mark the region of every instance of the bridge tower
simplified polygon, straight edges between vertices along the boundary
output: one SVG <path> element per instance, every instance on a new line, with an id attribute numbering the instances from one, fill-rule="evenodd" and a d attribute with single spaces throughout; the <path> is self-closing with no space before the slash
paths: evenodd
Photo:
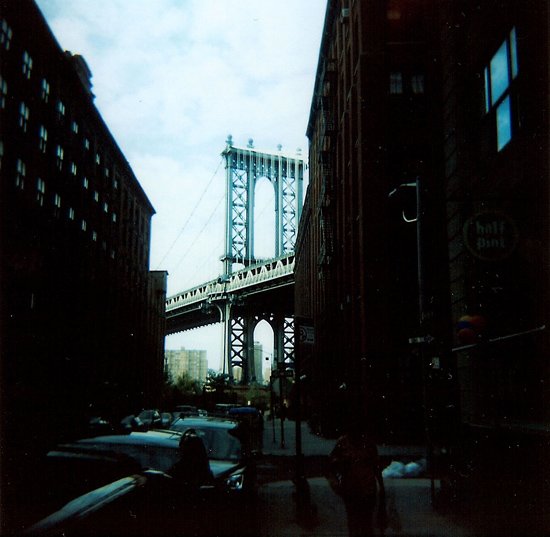
<path id="1" fill-rule="evenodd" d="M 299 151 L 295 157 L 283 156 L 280 145 L 276 153 L 260 152 L 254 149 L 252 139 L 245 148 L 235 147 L 229 134 L 223 154 L 226 165 L 226 196 L 225 251 L 223 258 L 223 279 L 230 279 L 235 264 L 250 266 L 258 262 L 254 254 L 254 214 L 255 188 L 259 178 L 266 177 L 273 186 L 275 195 L 275 257 L 293 253 L 303 200 L 303 186 L 304 164 Z M 247 383 L 254 379 L 254 330 L 257 323 L 264 319 L 271 325 L 274 333 L 274 355 L 278 366 L 292 362 L 293 330 L 292 313 L 285 312 L 285 308 L 278 307 L 276 311 L 257 311 L 257 307 L 245 307 L 226 299 L 223 317 L 224 325 L 224 371 L 233 377 L 233 367 L 241 367 L 243 383 Z"/>

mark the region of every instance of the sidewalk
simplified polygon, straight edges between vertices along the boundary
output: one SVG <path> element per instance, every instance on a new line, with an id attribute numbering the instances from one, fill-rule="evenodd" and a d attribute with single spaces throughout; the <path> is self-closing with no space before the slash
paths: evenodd
<path id="1" fill-rule="evenodd" d="M 295 487 L 291 480 L 273 482 L 263 485 L 259 490 L 259 498 L 262 511 L 261 535 L 265 537 L 324 536 L 339 537 L 347 536 L 347 517 L 342 499 L 334 493 L 324 477 L 308 478 L 313 515 L 311 524 L 306 527 L 298 523 L 296 514 Z M 431 484 L 429 479 L 417 478 L 413 479 L 385 479 L 388 509 L 397 513 L 398 522 L 397 527 L 387 529 L 385 535 L 410 535 L 442 537 L 466 537 L 470 533 L 433 509 L 430 502 L 430 490 Z M 285 423 L 285 449 L 280 448 L 280 422 L 276 420 L 276 443 L 273 444 L 272 423 L 267 421 L 264 433 L 264 454 L 293 457 L 295 453 L 295 422 Z M 302 451 L 305 457 L 330 454 L 336 440 L 328 440 L 311 434 L 306 427 L 302 426 Z M 419 453 L 416 447 L 393 447 L 385 449 L 382 445 L 380 451 L 386 451 L 388 456 L 415 458 Z M 439 481 L 435 480 L 436 490 L 440 488 Z"/>

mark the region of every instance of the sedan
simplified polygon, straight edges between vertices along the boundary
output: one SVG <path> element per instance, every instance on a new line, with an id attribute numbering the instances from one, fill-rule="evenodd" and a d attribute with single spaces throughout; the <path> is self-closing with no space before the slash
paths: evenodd
<path id="1" fill-rule="evenodd" d="M 211 470 L 218 488 L 230 492 L 239 492 L 249 495 L 256 491 L 255 461 L 258 451 L 252 448 L 253 444 L 250 440 L 250 432 L 244 425 L 234 421 L 215 418 L 179 417 L 171 424 L 170 430 L 184 434 L 189 431 L 194 431 L 202 440 L 207 452 Z"/>

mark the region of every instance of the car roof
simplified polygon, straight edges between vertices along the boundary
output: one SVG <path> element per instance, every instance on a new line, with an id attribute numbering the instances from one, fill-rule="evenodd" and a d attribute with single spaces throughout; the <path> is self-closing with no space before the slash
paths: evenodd
<path id="1" fill-rule="evenodd" d="M 233 429 L 237 427 L 238 423 L 235 421 L 224 419 L 217 418 L 213 417 L 189 417 L 185 416 L 176 419 L 173 423 L 181 422 L 187 427 L 191 428 L 198 427 L 208 428 Z"/>
<path id="2" fill-rule="evenodd" d="M 141 445 L 147 445 L 163 447 L 177 448 L 181 439 L 181 433 L 176 431 L 152 430 L 151 431 L 141 432 L 134 431 L 129 434 L 123 435 L 107 435 L 78 440 L 77 444 L 106 444 Z"/>

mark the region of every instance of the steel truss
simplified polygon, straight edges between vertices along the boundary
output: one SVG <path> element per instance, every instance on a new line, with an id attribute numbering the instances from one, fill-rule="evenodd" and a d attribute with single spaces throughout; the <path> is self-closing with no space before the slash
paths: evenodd
<path id="1" fill-rule="evenodd" d="M 275 258 L 294 253 L 297 230 L 302 208 L 304 163 L 299 154 L 294 157 L 284 156 L 280 150 L 276 153 L 256 152 L 250 139 L 247 149 L 233 146 L 232 137 L 228 136 L 225 149 L 222 153 L 226 163 L 226 211 L 225 234 L 224 275 L 227 280 L 233 276 L 233 264 L 240 264 L 247 267 L 256 263 L 254 252 L 254 210 L 255 188 L 259 179 L 265 177 L 271 182 L 275 193 Z M 292 317 L 265 312 L 260 315 L 249 309 L 246 314 L 239 314 L 234 307 L 228 307 L 224 316 L 224 334 L 225 348 L 224 367 L 232 378 L 234 366 L 242 368 L 242 382 L 248 384 L 256 375 L 254 369 L 254 330 L 258 322 L 263 319 L 270 323 L 274 333 L 274 354 L 279 368 L 286 362 L 290 367 L 293 361 L 294 335 L 294 323 Z"/>
<path id="2" fill-rule="evenodd" d="M 246 266 L 255 262 L 254 249 L 254 208 L 255 186 L 260 178 L 265 177 L 271 182 L 275 191 L 275 257 L 293 252 L 302 205 L 302 198 L 304 163 L 299 154 L 295 157 L 284 156 L 280 151 L 276 153 L 259 152 L 254 149 L 251 139 L 247 148 L 233 147 L 232 137 L 228 136 L 225 149 L 222 153 L 226 162 L 226 212 L 225 237 L 224 274 L 229 275 L 233 272 L 232 264 L 239 263 Z"/>

